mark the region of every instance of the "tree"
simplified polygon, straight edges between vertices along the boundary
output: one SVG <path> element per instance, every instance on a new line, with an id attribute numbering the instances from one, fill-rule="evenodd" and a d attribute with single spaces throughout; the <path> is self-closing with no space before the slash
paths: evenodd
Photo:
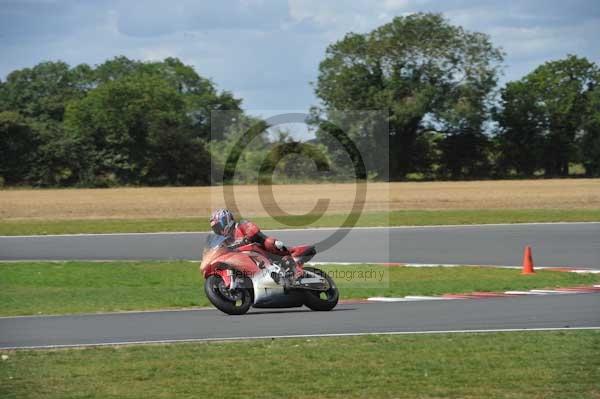
<path id="1" fill-rule="evenodd" d="M 28 182 L 33 185 L 38 186 L 71 186 L 78 183 L 78 177 L 77 172 L 80 168 L 80 163 L 87 157 L 76 138 L 66 134 L 62 123 L 46 120 L 39 121 L 31 119 L 30 123 L 38 143 L 34 161 L 31 164 L 28 175 Z"/>
<path id="2" fill-rule="evenodd" d="M 165 125 L 161 128 L 151 130 L 149 138 L 149 154 L 147 179 L 146 183 L 154 185 L 210 185 L 211 157 L 203 140 L 193 135 L 192 130 L 184 126 Z"/>
<path id="3" fill-rule="evenodd" d="M 597 66 L 585 58 L 569 55 L 564 59 L 545 63 L 519 81 L 508 83 L 502 94 L 502 109 L 497 118 L 501 128 L 499 139 L 502 151 L 501 163 L 506 168 L 513 168 L 519 173 L 530 175 L 542 166 L 547 176 L 567 176 L 569 172 L 569 163 L 577 160 L 578 151 L 577 143 L 587 121 L 590 127 L 588 115 L 590 111 L 590 93 L 598 84 L 599 71 Z"/>
<path id="4" fill-rule="evenodd" d="M 326 110 L 389 110 L 389 137 L 381 138 L 371 137 L 372 142 L 389 142 L 390 178 L 401 179 L 410 171 L 425 171 L 431 168 L 431 156 L 421 152 L 432 150 L 426 146 L 428 141 L 424 136 L 427 132 L 437 131 L 454 136 L 461 134 L 461 129 L 467 119 L 472 123 L 478 122 L 460 110 L 464 103 L 479 104 L 472 112 L 480 112 L 496 83 L 499 65 L 503 58 L 502 51 L 493 47 L 486 35 L 467 31 L 457 26 L 452 25 L 439 14 L 420 13 L 397 18 L 367 34 L 348 33 L 343 39 L 327 47 L 325 59 L 320 63 L 316 92 Z M 470 125 L 470 131 L 481 131 L 481 127 Z M 389 151 L 381 146 L 373 145 L 381 151 Z"/>
<path id="5" fill-rule="evenodd" d="M 1 110 L 7 110 L 19 112 L 22 116 L 39 120 L 46 119 L 62 122 L 67 101 L 83 97 L 91 78 L 91 69 L 85 65 L 81 65 L 71 70 L 65 62 L 57 62 L 43 62 L 31 68 L 26 68 L 11 72 L 3 85 L 2 92 L 3 100 L 0 104 Z"/>
<path id="6" fill-rule="evenodd" d="M 575 145 L 577 134 L 582 130 L 587 108 L 587 98 L 589 91 L 598 84 L 598 70 L 597 66 L 584 58 L 580 58 L 571 55 L 565 59 L 546 63 L 535 70 L 530 78 L 534 91 L 538 96 L 538 101 L 542 104 L 547 130 L 544 151 L 544 162 L 546 174 L 550 176 L 560 175 L 567 176 L 569 163 L 576 159 L 576 149 Z"/>
<path id="7" fill-rule="evenodd" d="M 269 146 L 267 134 L 268 125 L 264 120 L 246 115 L 239 111 L 219 112 L 211 121 L 213 129 L 210 144 L 212 178 L 216 184 L 244 183 L 257 182 L 262 162 L 267 154 Z"/>
<path id="8" fill-rule="evenodd" d="M 27 131 L 27 147 L 21 147 L 22 156 L 27 158 L 27 162 L 21 162 L 19 180 L 7 179 L 13 184 L 25 183 L 37 185 L 61 185 L 74 183 L 73 175 L 75 167 L 73 160 L 69 155 L 73 144 L 64 134 L 63 121 L 65 109 L 68 102 L 83 97 L 93 83 L 92 69 L 84 64 L 71 69 L 65 62 L 43 62 L 31 68 L 26 68 L 12 72 L 0 87 L 0 111 L 4 110 L 6 115 L 18 115 L 17 119 L 9 118 Z M 2 162 L 10 162 L 4 156 Z M 21 134 L 25 134 L 25 130 L 21 130 Z"/>
<path id="9" fill-rule="evenodd" d="M 467 125 L 462 127 L 455 133 L 451 133 L 445 136 L 439 144 L 440 151 L 439 162 L 440 170 L 438 174 L 445 177 L 449 177 L 453 179 L 470 178 L 483 178 L 489 176 L 491 167 L 490 152 L 490 142 L 487 136 L 477 129 Z"/>
<path id="10" fill-rule="evenodd" d="M 314 181 L 329 175 L 330 169 L 330 163 L 323 148 L 312 143 L 295 140 L 286 130 L 276 130 L 276 138 L 271 145 L 260 166 L 261 175 L 259 177 L 259 183 L 270 184 L 274 181 L 285 182 L 289 181 L 308 180 Z"/>
<path id="11" fill-rule="evenodd" d="M 211 111 L 216 110 L 232 110 L 240 112 L 241 101 L 226 91 L 218 91 L 211 81 L 202 77 L 191 67 L 172 57 L 159 62 L 143 62 L 120 56 L 93 67 L 83 64 L 72 67 L 63 62 L 43 62 L 33 67 L 14 71 L 9 74 L 6 81 L 0 81 L 0 113 L 9 112 L 3 115 L 3 148 L 18 148 L 24 155 L 20 158 L 15 153 L 0 158 L 0 169 L 11 175 L 3 177 L 9 184 L 60 185 L 153 184 L 207 184 L 210 164 L 206 146 L 211 130 Z M 226 129 L 233 122 L 224 120 L 221 126 Z"/>
<path id="12" fill-rule="evenodd" d="M 226 91 L 218 92 L 212 82 L 208 79 L 201 77 L 191 66 L 183 64 L 179 59 L 170 57 L 161 62 L 143 62 L 129 59 L 123 56 L 119 56 L 105 62 L 97 67 L 94 72 L 97 83 L 102 84 L 128 77 L 142 75 L 153 76 L 163 80 L 181 95 L 185 102 L 186 111 L 192 118 L 193 124 L 199 136 L 206 140 L 210 138 L 211 128 L 211 111 L 240 111 L 241 100 L 234 97 L 231 93 Z"/>
<path id="13" fill-rule="evenodd" d="M 84 183 L 93 184 L 96 178 L 117 184 L 195 184 L 208 182 L 208 155 L 202 142 L 194 136 L 190 119 L 186 112 L 186 102 L 175 89 L 158 76 L 140 74 L 121 78 L 101 84 L 84 98 L 69 105 L 65 122 L 68 130 L 80 143 L 88 154 L 80 172 L 80 178 Z"/>
<path id="14" fill-rule="evenodd" d="M 25 182 L 27 180 L 29 171 L 37 149 L 37 144 L 35 135 L 24 117 L 18 113 L 11 111 L 0 112 L 0 176 L 5 184 L 11 185 Z"/>
<path id="15" fill-rule="evenodd" d="M 7 110 L 8 108 L 7 102 L 6 87 L 6 83 L 1 80 L 3 79 L 0 79 L 0 110 Z"/>
<path id="16" fill-rule="evenodd" d="M 588 108 L 584 123 L 584 133 L 581 139 L 580 147 L 587 176 L 600 177 L 600 86 L 596 86 L 593 90 L 588 93 Z"/>
<path id="17" fill-rule="evenodd" d="M 576 141 L 583 128 L 589 108 L 588 103 L 589 94 L 598 84 L 599 71 L 597 66 L 585 58 L 581 58 L 571 55 L 562 60 L 548 62 L 540 66 L 522 80 L 533 97 L 533 102 L 540 114 L 535 118 L 541 120 L 543 139 L 543 164 L 546 176 L 567 176 L 569 172 L 569 163 L 575 161 L 577 154 Z"/>
<path id="18" fill-rule="evenodd" d="M 527 81 L 508 82 L 501 92 L 501 110 L 496 113 L 495 117 L 500 127 L 497 136 L 500 154 L 497 165 L 501 174 L 507 174 L 513 170 L 520 176 L 532 176 L 535 172 L 543 167 L 544 128 L 545 124 L 543 113 L 540 104 L 536 101 L 536 96 Z"/>
<path id="19" fill-rule="evenodd" d="M 487 177 L 491 171 L 490 148 L 490 140 L 483 130 L 487 119 L 489 106 L 486 102 L 487 92 L 491 87 L 485 89 L 486 93 L 479 89 L 476 84 L 460 86 L 457 91 L 458 99 L 436 115 L 436 125 L 441 127 L 437 129 L 444 133 L 438 145 L 440 152 L 438 159 L 439 167 L 438 175 L 455 179 L 464 178 L 478 178 Z"/>

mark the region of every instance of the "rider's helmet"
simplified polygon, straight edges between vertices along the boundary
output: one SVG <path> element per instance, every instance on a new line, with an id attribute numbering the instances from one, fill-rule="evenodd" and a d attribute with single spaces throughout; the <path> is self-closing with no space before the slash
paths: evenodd
<path id="1" fill-rule="evenodd" d="M 232 212 L 226 209 L 218 209 L 211 215 L 210 222 L 211 227 L 214 233 L 220 235 L 225 236 L 229 236 L 233 232 L 235 225 L 235 220 Z"/>

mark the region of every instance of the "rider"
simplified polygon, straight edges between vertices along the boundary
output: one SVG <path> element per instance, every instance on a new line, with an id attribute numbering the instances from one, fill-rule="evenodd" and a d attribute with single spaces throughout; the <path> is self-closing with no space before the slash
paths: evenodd
<path id="1" fill-rule="evenodd" d="M 273 237 L 269 237 L 262 233 L 257 225 L 249 221 L 244 220 L 236 222 L 232 212 L 226 209 L 218 209 L 211 215 L 210 222 L 211 228 L 215 234 L 232 238 L 237 243 L 241 242 L 256 243 L 260 245 L 276 259 L 280 261 L 281 266 L 285 272 L 284 275 L 291 282 L 302 274 L 302 268 L 294 259 L 289 249 L 279 240 Z M 309 253 L 293 254 L 302 262 L 303 257 L 312 257 L 315 248 L 311 248 Z"/>

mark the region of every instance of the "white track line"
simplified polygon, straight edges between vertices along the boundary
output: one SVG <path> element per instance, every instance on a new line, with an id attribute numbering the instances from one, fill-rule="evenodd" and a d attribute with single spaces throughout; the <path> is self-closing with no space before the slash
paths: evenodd
<path id="1" fill-rule="evenodd" d="M 394 297 L 371 297 L 367 298 L 368 301 L 379 302 L 407 302 L 418 301 L 441 300 L 473 299 L 500 298 L 500 296 L 496 297 L 492 296 L 482 295 L 478 296 L 477 294 L 469 293 L 463 293 L 465 294 L 453 294 L 457 296 L 450 297 L 438 296 L 416 296 Z M 518 296 L 527 295 L 550 295 L 573 294 L 582 294 L 597 293 L 597 291 L 582 288 L 581 290 L 555 289 L 553 289 L 555 290 L 534 289 L 527 291 L 507 291 L 501 294 Z M 596 288 L 600 288 L 600 285 L 595 285 Z M 467 296 L 461 299 L 461 295 Z M 491 292 L 488 294 L 496 294 Z"/>
<path id="2" fill-rule="evenodd" d="M 411 263 L 407 263 L 403 266 L 410 267 L 424 268 L 439 267 L 446 267 L 448 268 L 459 267 L 462 265 L 456 264 L 425 264 Z"/>
<path id="3" fill-rule="evenodd" d="M 381 335 L 415 335 L 438 334 L 454 334 L 516 332 L 562 331 L 593 330 L 600 330 L 600 326 L 588 326 L 586 327 L 558 327 L 534 328 L 483 329 L 465 330 L 450 330 L 406 331 L 372 332 L 340 333 L 310 334 L 292 335 L 250 336 L 215 338 L 199 338 L 163 340 L 135 341 L 121 341 L 85 344 L 45 345 L 33 346 L 9 347 L 0 347 L 0 350 L 35 349 L 58 349 L 67 348 L 90 347 L 127 345 L 158 344 L 187 343 L 199 342 L 230 341 L 258 340 L 271 339 L 289 339 L 312 338 L 339 337 L 366 336 Z"/>
<path id="4" fill-rule="evenodd" d="M 567 288 L 559 288 L 555 290 L 555 291 L 559 293 L 566 293 L 577 294 L 596 293 L 600 293 L 599 291 L 591 289 L 584 289 L 586 288 L 580 289 L 573 289 L 571 290 Z"/>
<path id="5" fill-rule="evenodd" d="M 572 270 L 569 272 L 584 274 L 590 273 L 593 274 L 600 274 L 600 270 L 590 270 L 582 269 L 578 269 L 576 270 Z"/>
<path id="6" fill-rule="evenodd" d="M 443 300 L 456 299 L 454 298 L 449 298 L 429 296 L 406 296 L 404 297 L 371 297 L 367 298 L 368 301 L 379 302 L 409 302 L 422 301 L 439 300 Z"/>
<path id="7" fill-rule="evenodd" d="M 464 264 L 441 264 L 435 263 L 431 264 L 423 263 L 384 262 L 370 262 L 366 261 L 362 262 L 347 262 L 323 261 L 311 262 L 306 263 L 312 265 L 340 265 L 344 266 L 363 265 L 369 264 L 373 265 L 394 266 L 398 266 L 420 268 L 425 268 L 442 267 L 446 268 L 465 267 L 486 267 L 521 270 L 523 266 L 497 265 L 486 265 Z M 600 269 L 571 269 L 567 272 L 584 273 L 592 273 L 596 274 L 600 273 Z M 568 269 L 568 267 L 552 266 L 536 266 L 534 270 L 545 270 Z"/>
<path id="8" fill-rule="evenodd" d="M 533 289 L 529 291 L 536 294 L 540 293 L 543 294 L 552 294 L 550 295 L 559 294 L 565 294 L 569 293 L 569 292 L 553 290 L 534 289 Z M 573 293 L 577 293 L 575 292 L 570 292 Z"/>
<path id="9" fill-rule="evenodd" d="M 404 267 L 425 268 L 429 268 L 440 267 L 444 268 L 467 267 L 484 267 L 521 270 L 523 266 L 493 265 L 484 265 L 462 264 L 427 264 L 413 263 L 391 262 L 334 262 L 320 261 L 318 262 L 308 262 L 307 265 L 340 265 L 345 266 L 364 265 L 369 264 L 373 265 L 392 266 Z M 571 269 L 569 270 L 560 270 L 564 272 L 573 272 L 583 274 L 589 273 L 594 274 L 600 274 L 600 269 Z M 539 267 L 535 267 L 535 270 L 548 270 L 552 271 L 558 269 L 570 269 L 565 267 L 551 266 L 546 267 L 543 266 Z"/>
<path id="10" fill-rule="evenodd" d="M 410 300 L 419 300 L 417 301 L 424 300 L 447 300 L 448 298 L 439 297 L 429 296 L 406 296 L 404 297 Z"/>
<path id="11" fill-rule="evenodd" d="M 527 291 L 505 291 L 504 294 L 509 295 L 544 295 L 540 293 L 534 293 Z"/>
<path id="12" fill-rule="evenodd" d="M 370 297 L 366 299 L 369 301 L 384 302 L 401 302 L 414 301 L 403 297 Z"/>
<path id="13" fill-rule="evenodd" d="M 531 223 L 506 223 L 484 224 L 445 225 L 409 226 L 386 226 L 358 227 L 348 227 L 344 228 L 338 227 L 318 227 L 306 229 L 301 228 L 285 229 L 266 229 L 263 231 L 274 232 L 299 231 L 316 231 L 339 230 L 347 230 L 390 229 L 421 229 L 444 228 L 460 228 L 483 227 L 521 226 L 570 225 L 587 225 L 600 224 L 600 222 L 533 222 Z M 31 235 L 0 236 L 0 238 L 29 238 L 52 237 L 66 237 L 111 236 L 149 235 L 176 235 L 199 234 L 208 234 L 208 231 L 183 231 L 181 232 L 160 232 L 130 233 L 87 233 L 65 234 Z"/>

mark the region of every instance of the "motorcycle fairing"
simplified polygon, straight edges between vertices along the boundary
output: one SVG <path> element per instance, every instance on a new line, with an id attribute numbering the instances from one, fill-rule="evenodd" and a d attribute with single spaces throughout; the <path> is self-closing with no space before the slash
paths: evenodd
<path id="1" fill-rule="evenodd" d="M 246 277 L 251 280 L 254 293 L 253 307 L 289 307 L 302 306 L 303 298 L 299 289 L 287 289 L 271 278 L 274 272 L 277 276 L 280 272 L 280 266 L 271 260 L 271 255 L 258 245 L 251 243 L 238 246 L 234 249 L 227 246 L 227 240 L 220 237 L 207 237 L 208 245 L 204 252 L 200 269 L 205 278 L 214 274 L 219 275 L 223 280 L 225 286 L 231 289 L 246 280 L 240 277 Z M 329 288 L 326 280 L 316 275 L 307 277 L 299 280 L 296 288 L 321 290 Z M 306 245 L 291 248 L 290 252 L 296 261 L 301 264 L 305 262 L 314 256 L 314 247 Z"/>

